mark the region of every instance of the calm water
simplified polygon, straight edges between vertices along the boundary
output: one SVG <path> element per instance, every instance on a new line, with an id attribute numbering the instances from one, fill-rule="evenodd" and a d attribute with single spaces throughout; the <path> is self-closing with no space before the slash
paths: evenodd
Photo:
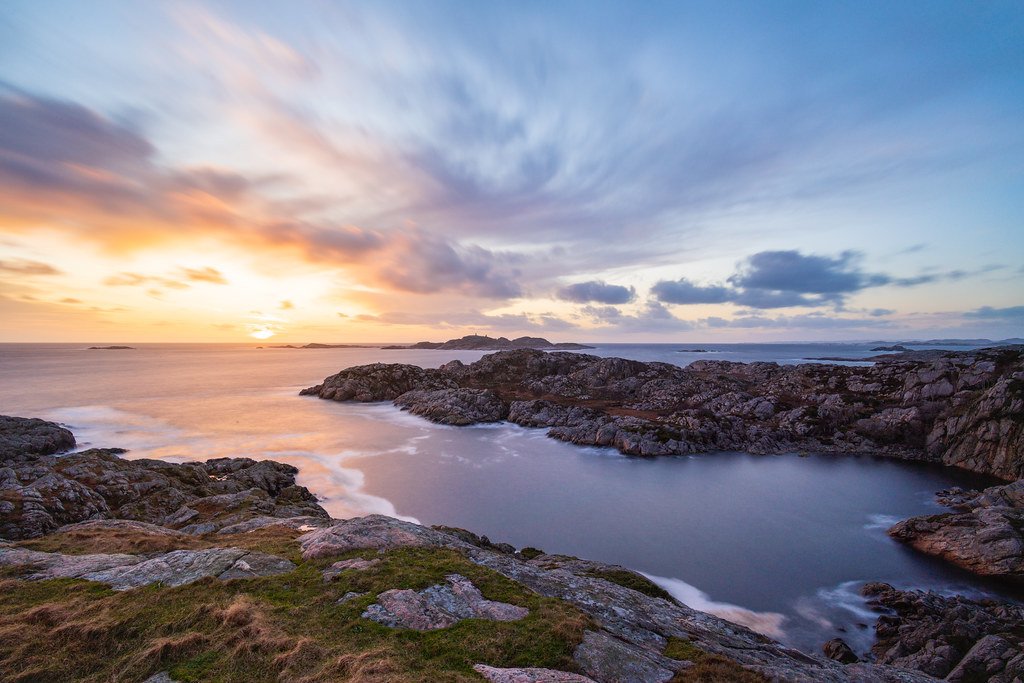
<path id="1" fill-rule="evenodd" d="M 912 553 L 888 539 L 884 530 L 898 518 L 937 511 L 932 492 L 951 485 L 976 483 L 956 471 L 868 458 L 753 456 L 733 453 L 649 460 L 631 459 L 605 449 L 582 448 L 545 439 L 543 432 L 506 425 L 459 428 L 434 425 L 384 405 L 339 404 L 296 395 L 299 390 L 346 366 L 382 360 L 436 366 L 455 358 L 470 363 L 482 352 L 257 349 L 252 345 L 143 345 L 132 351 L 87 351 L 80 345 L 0 345 L 0 413 L 60 420 L 74 430 L 81 446 L 117 446 L 132 449 L 126 457 L 154 457 L 177 461 L 236 455 L 287 461 L 301 468 L 300 482 L 324 497 L 323 505 L 336 517 L 379 511 L 428 523 L 462 526 L 500 540 L 627 565 L 652 576 L 688 604 L 746 623 L 799 647 L 811 650 L 839 632 L 858 649 L 870 644 L 870 631 L 856 625 L 874 621 L 855 593 L 860 581 L 883 580 L 901 585 L 980 593 L 997 590 L 971 577 Z M 869 345 L 605 345 L 591 353 L 685 364 L 699 358 L 799 362 L 808 357 L 841 356 L 855 362 L 871 354 Z M 697 347 L 713 353 L 677 353 Z"/>

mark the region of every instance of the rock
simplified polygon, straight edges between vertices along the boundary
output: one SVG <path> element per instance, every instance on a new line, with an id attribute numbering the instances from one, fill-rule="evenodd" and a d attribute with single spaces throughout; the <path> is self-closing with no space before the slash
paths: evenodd
<path id="1" fill-rule="evenodd" d="M 890 535 L 922 552 L 942 558 L 977 574 L 1013 578 L 1024 578 L 1024 480 L 1007 485 L 992 487 L 981 492 L 948 492 L 939 496 L 939 500 L 955 508 L 956 512 L 911 518 L 900 522 L 888 530 Z"/>
<path id="2" fill-rule="evenodd" d="M 155 524 L 195 533 L 205 533 L 263 516 L 280 518 L 309 517 L 330 520 L 309 490 L 295 484 L 296 468 L 280 463 L 242 458 L 219 458 L 202 463 L 196 462 L 177 464 L 154 460 L 129 460 L 119 457 L 122 451 L 115 449 L 93 449 L 60 457 L 48 452 L 75 442 L 69 432 L 51 423 L 2 417 L 0 424 L 18 424 L 17 429 L 7 429 L 0 436 L 0 481 L 0 538 L 21 539 L 37 537 L 64 525 L 90 520 L 119 518 Z"/>
<path id="3" fill-rule="evenodd" d="M 12 460 L 17 461 L 39 455 L 48 455 L 73 449 L 76 443 L 72 432 L 51 422 L 38 419 L 6 416 L 0 416 L 0 464 Z"/>
<path id="4" fill-rule="evenodd" d="M 336 523 L 332 519 L 323 517 L 305 516 L 282 518 L 276 517 L 260 516 L 220 528 L 216 533 L 226 535 L 251 532 L 273 526 L 281 526 L 304 532 L 326 527 Z"/>
<path id="5" fill-rule="evenodd" d="M 464 425 L 499 421 L 507 417 L 508 408 L 492 391 L 473 389 L 443 389 L 430 391 L 408 391 L 395 399 L 395 405 L 412 413 L 441 424 Z"/>
<path id="6" fill-rule="evenodd" d="M 446 576 L 446 584 L 431 586 L 421 591 L 392 589 L 378 595 L 377 602 L 369 606 L 362 617 L 392 628 L 404 628 L 418 630 L 435 630 L 449 627 L 464 619 L 473 618 L 501 621 L 515 621 L 526 617 L 529 613 L 527 609 L 510 604 L 487 600 L 469 580 L 456 573 Z"/>
<path id="7" fill-rule="evenodd" d="M 295 565 L 286 559 L 263 553 L 234 548 L 216 548 L 200 550 L 176 550 L 147 559 L 136 555 L 112 554 L 68 555 L 56 553 L 46 553 L 10 547 L 0 547 L 0 566 L 23 566 L 30 569 L 27 580 L 42 580 L 58 578 L 77 578 L 108 584 L 115 590 L 125 590 L 155 583 L 161 583 L 168 586 L 180 586 L 208 576 L 224 579 L 249 578 L 287 573 L 295 569 Z"/>
<path id="8" fill-rule="evenodd" d="M 613 582 L 582 573 L 590 570 L 589 563 L 556 565 L 537 556 L 537 562 L 527 562 L 516 555 L 469 543 L 455 535 L 379 515 L 340 521 L 331 528 L 310 532 L 299 539 L 306 553 L 319 557 L 360 549 L 385 550 L 402 547 L 436 547 L 458 550 L 474 563 L 491 570 L 543 596 L 561 599 L 575 606 L 595 622 L 603 632 L 652 656 L 657 664 L 669 637 L 685 638 L 699 644 L 700 649 L 732 660 L 772 680 L 823 683 L 857 682 L 916 683 L 932 680 L 927 675 L 870 664 L 853 664 L 844 666 L 822 657 L 816 658 L 785 647 L 744 627 L 665 599 L 651 596 Z M 657 665 L 670 670 L 669 662 L 681 668 L 686 664 L 670 660 Z"/>
<path id="9" fill-rule="evenodd" d="M 824 654 L 829 658 L 844 664 L 851 664 L 860 661 L 857 656 L 845 641 L 840 638 L 835 638 L 826 642 L 823 647 Z"/>
<path id="10" fill-rule="evenodd" d="M 671 680 L 675 675 L 676 670 L 685 667 L 682 663 L 617 639 L 604 631 L 586 631 L 582 642 L 574 652 L 573 658 L 584 672 L 602 683 L 628 683 L 635 682 L 664 683 Z"/>
<path id="11" fill-rule="evenodd" d="M 1024 473 L 1024 346 L 1009 346 L 968 351 L 908 352 L 877 357 L 872 367 L 855 367 L 817 364 L 788 365 L 699 360 L 684 368 L 669 364 L 524 349 L 498 351 L 468 365 L 455 361 L 430 371 L 408 365 L 378 364 L 348 368 L 301 392 L 336 401 L 390 401 L 436 422 L 461 425 L 506 419 L 524 426 L 547 428 L 550 437 L 582 445 L 613 446 L 625 454 L 649 456 L 731 450 L 765 453 L 808 451 L 827 453 L 863 453 L 948 464 L 1013 480 Z"/>
<path id="12" fill-rule="evenodd" d="M 108 570 L 114 568 L 135 565 L 143 560 L 140 556 L 124 554 L 102 554 L 68 555 L 35 551 L 3 545 L 0 549 L 0 566 L 13 567 L 24 567 L 31 572 L 25 577 L 30 580 L 44 580 L 60 578 L 77 578 L 90 573 Z"/>
<path id="13" fill-rule="evenodd" d="M 1009 683 L 1024 675 L 1024 645 L 1021 628 L 1024 623 L 1024 606 L 993 601 L 975 601 L 959 596 L 945 596 L 925 591 L 900 591 L 887 584 L 866 584 L 862 590 L 873 606 L 890 610 L 893 614 L 880 617 L 876 626 L 877 641 L 872 649 L 878 662 L 915 670 L 952 681 L 991 681 L 995 683 Z"/>
<path id="14" fill-rule="evenodd" d="M 492 683 L 596 683 L 593 679 L 577 674 L 549 669 L 539 668 L 498 668 L 476 663 L 473 668 L 484 678 Z"/>
<path id="15" fill-rule="evenodd" d="M 158 583 L 171 587 L 188 584 L 205 577 L 217 577 L 225 580 L 233 578 L 251 578 L 286 573 L 295 569 L 295 565 L 286 559 L 261 553 L 234 548 L 215 548 L 202 550 L 177 550 L 139 562 L 81 574 L 76 577 L 108 584 L 115 590 L 125 590 Z"/>
<path id="16" fill-rule="evenodd" d="M 322 572 L 325 583 L 331 581 L 338 577 L 343 571 L 361 571 L 380 564 L 381 560 L 377 558 L 366 560 L 359 558 L 337 561 Z"/>
<path id="17" fill-rule="evenodd" d="M 372 549 L 383 551 L 403 547 L 443 547 L 455 549 L 471 547 L 467 543 L 453 536 L 422 526 L 381 515 L 371 515 L 341 521 L 330 527 L 309 532 L 298 538 L 304 558 L 309 559 L 341 554 L 356 549 Z"/>
<path id="18" fill-rule="evenodd" d="M 343 604 L 350 601 L 362 597 L 368 594 L 365 592 L 359 592 L 349 591 L 336 601 L 336 604 Z"/>
<path id="19" fill-rule="evenodd" d="M 155 674 L 146 679 L 142 683 L 176 683 L 175 679 L 172 678 L 168 672 L 164 671 Z"/>

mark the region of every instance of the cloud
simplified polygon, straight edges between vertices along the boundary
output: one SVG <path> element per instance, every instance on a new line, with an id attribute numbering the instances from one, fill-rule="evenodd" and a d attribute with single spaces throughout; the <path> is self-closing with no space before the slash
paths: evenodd
<path id="1" fill-rule="evenodd" d="M 998 308 L 989 306 L 984 306 L 964 314 L 967 318 L 991 320 L 1003 320 L 1024 322 L 1024 305 Z"/>
<path id="2" fill-rule="evenodd" d="M 579 303 L 586 303 L 593 302 L 607 304 L 625 304 L 634 300 L 636 295 L 634 287 L 626 287 L 621 285 L 609 284 L 603 281 L 588 281 L 568 285 L 558 290 L 557 294 L 558 298 L 568 301 Z"/>
<path id="3" fill-rule="evenodd" d="M 619 309 L 612 307 L 601 307 L 587 306 L 582 308 L 580 312 L 605 327 L 626 333 L 643 332 L 664 332 L 690 330 L 696 326 L 692 321 L 684 320 L 675 316 L 662 303 L 655 301 L 647 301 L 638 312 L 631 314 L 624 313 Z"/>
<path id="4" fill-rule="evenodd" d="M 188 280 L 216 284 L 225 285 L 229 283 L 220 271 L 212 267 L 207 267 L 200 268 L 190 268 L 184 267 L 179 269 L 183 277 Z"/>
<path id="5" fill-rule="evenodd" d="M 14 260 L 0 261 L 0 271 L 22 275 L 59 275 L 62 271 L 49 264 L 37 261 L 19 259 Z"/>
<path id="6" fill-rule="evenodd" d="M 295 308 L 293 302 L 289 300 L 282 300 L 278 305 L 279 310 L 291 310 Z"/>
<path id="7" fill-rule="evenodd" d="M 724 286 L 699 286 L 684 278 L 674 281 L 659 281 L 651 289 L 651 293 L 660 302 L 674 304 L 706 304 L 723 303 L 731 300 L 734 293 Z"/>
<path id="8" fill-rule="evenodd" d="M 802 254 L 795 250 L 781 251 L 766 251 L 757 253 L 748 258 L 728 280 L 733 286 L 743 289 L 789 292 L 824 295 L 843 295 L 889 282 L 888 277 L 864 274 L 856 265 L 860 255 L 856 252 L 848 250 L 835 257 Z"/>
<path id="9" fill-rule="evenodd" d="M 168 289 L 185 289 L 189 288 L 189 284 L 176 280 L 160 276 L 146 275 L 130 272 L 123 272 L 116 275 L 110 276 L 103 280 L 103 285 L 116 287 L 125 286 L 133 287 L 150 285 L 155 284 Z M 160 290 L 150 289 L 149 293 L 157 296 Z"/>
<path id="10" fill-rule="evenodd" d="M 71 297 L 65 297 L 60 300 L 60 303 L 74 305 L 83 303 L 83 301 L 79 299 Z"/>
<path id="11" fill-rule="evenodd" d="M 859 266 L 863 255 L 850 249 L 836 256 L 806 255 L 796 250 L 760 251 L 739 263 L 735 273 L 727 279 L 728 285 L 698 285 L 685 278 L 659 281 L 652 286 L 651 294 L 660 302 L 678 305 L 731 303 L 755 309 L 832 306 L 840 310 L 848 296 L 866 289 L 883 286 L 911 287 L 943 280 L 958 280 L 987 271 L 968 272 L 959 270 L 899 278 L 879 273 L 866 272 Z"/>
<path id="12" fill-rule="evenodd" d="M 474 310 L 467 311 L 445 311 L 425 313 L 403 312 L 388 312 L 377 315 L 363 314 L 356 317 L 359 321 L 390 325 L 438 327 L 450 329 L 458 329 L 471 328 L 483 331 L 518 331 L 549 332 L 562 331 L 577 328 L 575 323 L 563 319 L 552 313 L 520 313 L 488 314 Z"/>

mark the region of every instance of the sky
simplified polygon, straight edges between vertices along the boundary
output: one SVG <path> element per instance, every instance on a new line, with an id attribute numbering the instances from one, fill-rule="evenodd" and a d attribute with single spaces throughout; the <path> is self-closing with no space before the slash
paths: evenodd
<path id="1" fill-rule="evenodd" d="M 1024 6 L 1019 1 L 961 2 L 508 2 L 160 2 L 7 0 L 0 4 L 0 341 L 273 341 L 363 342 L 441 340 L 470 333 L 605 342 L 852 340 L 1024 336 Z"/>

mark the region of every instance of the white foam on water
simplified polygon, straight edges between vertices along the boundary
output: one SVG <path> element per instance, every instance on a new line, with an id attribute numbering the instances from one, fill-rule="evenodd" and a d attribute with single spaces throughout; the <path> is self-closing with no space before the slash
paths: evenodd
<path id="1" fill-rule="evenodd" d="M 731 622 L 745 626 L 755 631 L 779 640 L 785 636 L 783 625 L 787 616 L 778 613 L 770 612 L 758 612 L 732 604 L 713 601 L 710 596 L 694 586 L 679 579 L 657 576 L 641 572 L 640 573 L 664 589 L 680 602 L 693 609 L 709 613 Z"/>
<path id="2" fill-rule="evenodd" d="M 882 514 L 871 514 L 868 523 L 864 524 L 864 529 L 868 530 L 881 529 L 886 530 L 903 519 L 902 517 Z"/>

